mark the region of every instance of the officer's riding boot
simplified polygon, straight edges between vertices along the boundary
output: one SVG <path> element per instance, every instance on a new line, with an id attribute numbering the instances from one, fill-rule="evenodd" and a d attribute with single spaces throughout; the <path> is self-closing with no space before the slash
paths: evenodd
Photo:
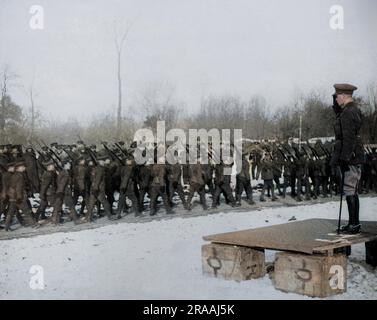
<path id="1" fill-rule="evenodd" d="M 341 226 L 340 230 L 343 232 L 350 233 L 355 234 L 353 233 L 358 233 L 360 230 L 360 225 L 358 219 L 358 208 L 357 204 L 358 200 L 357 201 L 357 196 L 353 195 L 354 196 L 346 196 L 346 198 L 348 209 L 349 217 L 349 221 L 347 225 Z"/>
<path id="2" fill-rule="evenodd" d="M 361 230 L 361 226 L 359 218 L 359 197 L 356 193 L 356 195 L 354 195 L 355 203 L 355 208 L 354 223 L 356 223 L 352 226 L 350 226 L 350 232 L 353 233 L 359 233 Z"/>

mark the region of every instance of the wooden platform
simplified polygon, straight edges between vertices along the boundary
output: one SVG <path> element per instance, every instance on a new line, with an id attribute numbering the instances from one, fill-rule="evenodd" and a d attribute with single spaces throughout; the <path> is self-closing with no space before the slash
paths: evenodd
<path id="1" fill-rule="evenodd" d="M 377 240 L 377 221 L 362 221 L 362 233 L 355 235 L 339 235 L 336 233 L 338 222 L 337 220 L 323 219 L 308 219 L 310 220 L 296 221 L 272 226 L 226 233 L 204 236 L 203 239 L 210 242 L 215 243 L 243 246 L 252 248 L 278 250 L 281 251 L 289 251 L 310 254 L 328 254 L 332 255 L 334 249 L 349 246 L 354 244 L 368 242 Z"/>

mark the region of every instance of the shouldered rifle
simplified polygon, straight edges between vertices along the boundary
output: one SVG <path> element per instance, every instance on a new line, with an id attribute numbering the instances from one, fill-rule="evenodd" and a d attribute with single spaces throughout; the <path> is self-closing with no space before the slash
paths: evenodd
<path id="1" fill-rule="evenodd" d="M 288 162 L 288 157 L 287 156 L 284 152 L 279 146 L 277 149 L 281 154 L 286 162 L 287 160 Z"/>
<path id="2" fill-rule="evenodd" d="M 118 144 L 117 142 L 113 144 L 122 152 L 122 154 L 126 157 L 128 156 L 128 152 L 123 149 L 119 144 L 119 143 Z"/>
<path id="3" fill-rule="evenodd" d="M 47 149 L 48 147 L 48 149 L 52 154 L 53 155 L 54 155 L 56 159 L 60 162 L 61 162 L 61 158 L 56 154 L 52 148 L 51 148 L 41 139 L 42 142 Z M 51 158 L 53 158 L 52 155 Z"/>
<path id="4" fill-rule="evenodd" d="M 106 144 L 102 142 L 102 144 L 104 148 L 113 161 L 116 160 L 118 160 L 122 165 L 126 164 L 124 162 L 118 155 L 108 148 Z"/>
<path id="5" fill-rule="evenodd" d="M 74 158 L 70 150 L 67 149 L 63 147 L 64 152 L 65 152 L 72 162 L 74 162 Z"/>

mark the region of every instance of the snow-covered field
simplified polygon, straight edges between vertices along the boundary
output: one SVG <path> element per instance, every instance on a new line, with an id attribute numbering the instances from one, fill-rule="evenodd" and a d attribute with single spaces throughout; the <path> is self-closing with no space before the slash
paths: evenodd
<path id="1" fill-rule="evenodd" d="M 178 218 L 140 223 L 120 223 L 77 232 L 56 233 L 27 238 L 0 241 L 0 299 L 7 299 L 179 299 L 311 299 L 300 295 L 285 293 L 275 290 L 268 275 L 261 279 L 242 282 L 228 281 L 203 276 L 201 268 L 201 246 L 204 242 L 202 236 L 215 233 L 233 231 L 287 222 L 293 215 L 299 220 L 317 217 L 336 219 L 338 214 L 338 202 L 293 207 L 266 208 L 260 211 L 219 213 L 189 218 Z M 348 265 L 348 292 L 330 299 L 377 299 L 377 271 L 364 263 L 365 253 L 364 245 L 355 245 L 352 250 Z M 362 198 L 361 203 L 361 220 L 377 220 L 377 198 Z M 31 289 L 29 281 L 41 276 L 41 266 L 43 270 L 44 289 Z M 267 250 L 267 261 L 273 261 L 275 252 Z"/>

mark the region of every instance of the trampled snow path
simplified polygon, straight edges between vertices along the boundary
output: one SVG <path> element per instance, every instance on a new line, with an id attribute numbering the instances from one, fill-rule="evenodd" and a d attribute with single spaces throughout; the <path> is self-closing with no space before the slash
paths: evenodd
<path id="1" fill-rule="evenodd" d="M 201 246 L 204 242 L 201 236 L 215 233 L 233 231 L 287 222 L 293 215 L 299 220 L 317 217 L 336 219 L 338 214 L 338 201 L 319 204 L 295 207 L 267 208 L 260 211 L 219 213 L 211 215 L 138 223 L 121 223 L 77 232 L 57 233 L 21 239 L 5 240 L 0 241 L 0 299 L 95 299 L 269 299 L 300 299 L 308 297 L 285 293 L 275 290 L 268 275 L 263 278 L 239 283 L 232 281 L 203 277 L 201 267 Z M 348 266 L 348 292 L 331 299 L 377 299 L 377 271 L 364 263 L 365 245 L 353 246 Z M 377 198 L 362 198 L 361 203 L 361 220 L 377 220 Z M 33 265 L 43 266 L 45 286 L 43 290 L 31 290 L 29 283 L 33 274 L 28 272 Z M 273 261 L 275 252 L 267 250 L 267 260 Z"/>

